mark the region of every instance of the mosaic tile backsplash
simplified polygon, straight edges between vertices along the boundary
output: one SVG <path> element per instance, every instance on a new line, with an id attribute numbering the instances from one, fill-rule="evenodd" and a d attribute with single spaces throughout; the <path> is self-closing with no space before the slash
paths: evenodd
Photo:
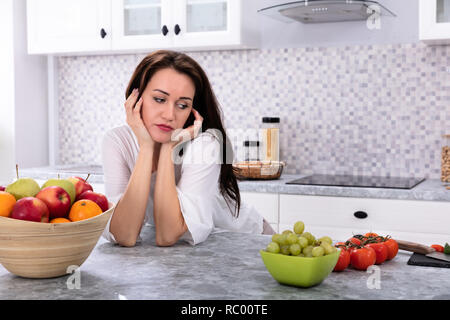
<path id="1" fill-rule="evenodd" d="M 444 143 L 442 135 L 450 132 L 450 46 L 429 47 L 419 43 L 389 45 L 362 45 L 339 47 L 326 47 L 202 52 L 188 52 L 190 56 L 200 63 L 208 75 L 222 108 L 225 126 L 233 144 L 236 160 L 243 160 L 242 145 L 244 140 L 255 138 L 263 116 L 280 116 L 280 159 L 287 163 L 284 173 L 295 174 L 342 174 L 440 178 L 441 150 Z M 100 145 L 104 131 L 126 123 L 123 106 L 125 89 L 134 69 L 145 55 L 128 55 L 67 57 L 58 57 L 60 99 L 59 133 L 60 137 L 60 164 L 80 163 L 101 164 Z"/>

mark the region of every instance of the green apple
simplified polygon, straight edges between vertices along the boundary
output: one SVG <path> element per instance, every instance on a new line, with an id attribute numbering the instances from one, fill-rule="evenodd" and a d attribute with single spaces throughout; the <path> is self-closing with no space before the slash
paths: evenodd
<path id="1" fill-rule="evenodd" d="M 44 183 L 41 188 L 42 189 L 43 189 L 50 186 L 58 186 L 63 188 L 69 195 L 71 200 L 71 204 L 73 204 L 75 200 L 76 196 L 76 190 L 74 185 L 71 181 L 64 179 L 50 179 Z"/>
<path id="2" fill-rule="evenodd" d="M 11 194 L 18 200 L 22 198 L 29 197 L 34 197 L 40 190 L 39 184 L 33 179 L 29 178 L 20 178 L 6 187 L 5 191 L 10 193 Z"/>

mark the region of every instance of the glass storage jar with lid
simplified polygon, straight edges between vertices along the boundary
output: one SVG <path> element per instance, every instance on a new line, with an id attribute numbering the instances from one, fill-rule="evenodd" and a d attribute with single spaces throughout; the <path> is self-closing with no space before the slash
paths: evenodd
<path id="1" fill-rule="evenodd" d="M 245 161 L 259 161 L 259 150 L 260 142 L 258 141 L 254 141 L 246 140 L 245 142 L 244 140 Z"/>
<path id="2" fill-rule="evenodd" d="M 444 141 L 443 148 L 442 146 L 441 163 L 441 181 L 444 182 L 450 182 L 450 134 L 445 134 L 444 136 L 443 134 Z"/>
<path id="3" fill-rule="evenodd" d="M 260 141 L 262 142 L 261 155 L 261 160 L 266 161 L 279 161 L 279 137 L 280 117 L 262 117 L 262 127 L 260 131 Z"/>

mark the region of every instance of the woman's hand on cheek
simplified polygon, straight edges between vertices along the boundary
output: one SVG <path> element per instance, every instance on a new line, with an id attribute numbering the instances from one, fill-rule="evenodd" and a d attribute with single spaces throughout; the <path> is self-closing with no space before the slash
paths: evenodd
<path id="1" fill-rule="evenodd" d="M 195 117 L 194 124 L 184 129 L 181 128 L 174 130 L 171 136 L 171 140 L 167 143 L 170 144 L 174 148 L 177 144 L 191 140 L 197 137 L 200 132 L 201 128 L 202 128 L 203 118 L 195 109 L 191 109 Z"/>
<path id="2" fill-rule="evenodd" d="M 138 89 L 134 89 L 133 91 L 127 99 L 125 103 L 126 119 L 128 125 L 130 126 L 137 138 L 140 148 L 149 147 L 153 149 L 154 145 L 154 142 L 149 133 L 143 122 L 141 115 L 141 109 L 143 101 L 142 97 L 137 101 L 136 101 L 139 94 Z"/>

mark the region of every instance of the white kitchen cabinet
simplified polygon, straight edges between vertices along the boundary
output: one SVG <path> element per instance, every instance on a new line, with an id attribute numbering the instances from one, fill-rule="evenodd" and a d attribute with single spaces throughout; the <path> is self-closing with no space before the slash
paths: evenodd
<path id="1" fill-rule="evenodd" d="M 241 198 L 241 202 L 253 206 L 266 220 L 272 227 L 278 233 L 278 228 L 279 218 L 278 214 L 279 210 L 279 194 L 269 193 L 243 192 L 240 192 Z"/>
<path id="2" fill-rule="evenodd" d="M 336 240 L 346 240 L 353 234 L 361 234 L 371 231 L 385 235 L 390 235 L 394 238 L 430 244 L 435 243 L 444 243 L 449 241 L 450 211 L 450 203 L 446 202 L 358 198 L 296 195 L 280 194 L 280 221 L 279 230 L 291 229 L 293 224 L 299 220 L 303 221 L 307 229 L 317 236 L 327 235 Z M 367 214 L 366 218 L 357 218 L 354 213 L 359 211 Z"/>
<path id="3" fill-rule="evenodd" d="M 450 0 L 419 0 L 419 39 L 429 44 L 450 44 Z"/>
<path id="4" fill-rule="evenodd" d="M 250 0 L 174 0 L 174 33 L 174 47 L 191 49 L 200 48 L 214 49 L 227 48 L 254 48 L 259 45 L 258 40 L 259 34 L 256 22 L 257 22 L 257 1 Z"/>
<path id="5" fill-rule="evenodd" d="M 152 49 L 172 47 L 174 38 L 170 33 L 169 27 L 173 26 L 173 15 L 172 0 L 112 0 L 112 50 Z"/>
<path id="6" fill-rule="evenodd" d="M 133 50 L 163 49 L 196 50 L 216 49 L 227 48 L 253 48 L 259 46 L 259 33 L 257 29 L 257 6 L 257 1 L 250 0 L 120 0 L 114 0 L 112 4 L 112 23 L 113 27 L 112 40 L 112 51 Z"/>
<path id="7" fill-rule="evenodd" d="M 94 52 L 110 50 L 111 46 L 111 38 L 110 34 L 111 26 L 111 21 L 110 17 L 111 11 L 111 0 L 27 0 L 27 24 L 28 46 L 28 54 L 35 54 L 71 53 L 80 52 Z"/>
<path id="8" fill-rule="evenodd" d="M 253 0 L 78 0 L 27 0 L 28 42 L 30 54 L 103 54 L 144 52 L 158 49 L 189 50 L 207 50 L 257 48 L 259 44 L 259 35 L 257 9 L 258 1 Z"/>

